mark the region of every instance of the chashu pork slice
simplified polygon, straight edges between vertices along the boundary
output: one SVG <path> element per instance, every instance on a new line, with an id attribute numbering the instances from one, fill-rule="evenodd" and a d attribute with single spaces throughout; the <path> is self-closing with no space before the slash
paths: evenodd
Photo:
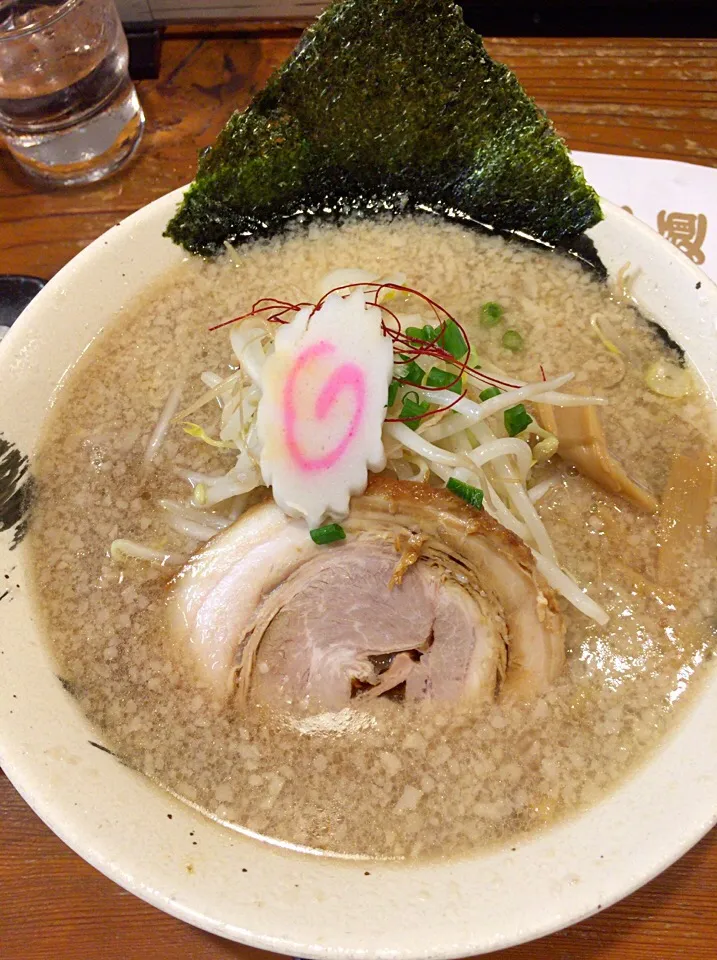
<path id="1" fill-rule="evenodd" d="M 537 572 L 529 549 L 517 538 L 482 511 L 475 510 L 445 490 L 378 477 L 371 480 L 365 494 L 352 500 L 350 516 L 343 524 L 348 539 L 329 546 L 315 546 L 303 522 L 288 518 L 272 501 L 260 504 L 206 544 L 177 576 L 172 587 L 171 608 L 177 642 L 219 696 L 237 695 L 243 705 L 260 702 L 290 708 L 342 709 L 352 701 L 393 693 L 409 699 L 483 702 L 511 693 L 522 698 L 545 692 L 564 665 L 564 626 L 552 591 Z"/>

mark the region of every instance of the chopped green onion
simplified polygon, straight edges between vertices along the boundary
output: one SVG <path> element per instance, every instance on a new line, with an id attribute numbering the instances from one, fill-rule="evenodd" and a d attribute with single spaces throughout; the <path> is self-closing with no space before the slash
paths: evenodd
<path id="1" fill-rule="evenodd" d="M 519 404 L 504 411 L 504 420 L 505 428 L 510 437 L 514 437 L 522 432 L 533 422 L 532 418 L 527 412 L 523 404 Z"/>
<path id="2" fill-rule="evenodd" d="M 502 343 L 503 347 L 513 352 L 518 352 L 522 350 L 524 346 L 523 336 L 516 330 L 510 329 L 505 331 L 502 338 Z"/>
<path id="3" fill-rule="evenodd" d="M 414 361 L 412 361 L 407 364 L 404 372 L 398 375 L 400 380 L 405 383 L 411 384 L 419 387 L 423 381 L 424 373 L 423 369 Z"/>
<path id="4" fill-rule="evenodd" d="M 434 341 L 440 332 L 440 328 L 435 328 L 428 324 L 427 324 L 422 327 L 409 327 L 404 331 L 405 335 L 411 338 L 427 342 L 431 342 Z"/>
<path id="5" fill-rule="evenodd" d="M 413 401 L 408 394 L 403 397 L 402 408 L 400 414 L 400 418 L 410 429 L 415 430 L 420 423 L 420 418 L 427 413 L 430 407 L 430 402 Z"/>
<path id="6" fill-rule="evenodd" d="M 502 391 L 496 386 L 492 386 L 487 388 L 480 392 L 479 396 L 480 400 L 484 402 L 494 397 L 501 395 Z"/>
<path id="7" fill-rule="evenodd" d="M 645 372 L 645 381 L 649 389 L 655 394 L 673 399 L 680 399 L 687 396 L 693 390 L 693 382 L 689 370 L 667 359 L 660 359 L 650 365 Z"/>
<path id="8" fill-rule="evenodd" d="M 407 327 L 404 332 L 407 337 L 418 340 L 425 341 L 426 339 L 423 327 Z"/>
<path id="9" fill-rule="evenodd" d="M 347 538 L 345 532 L 341 525 L 336 523 L 333 523 L 314 529 L 310 531 L 310 536 L 313 542 L 318 545 L 324 545 Z"/>
<path id="10" fill-rule="evenodd" d="M 480 317 L 481 325 L 488 328 L 495 326 L 500 322 L 503 316 L 503 309 L 497 302 L 486 302 L 481 306 Z"/>
<path id="11" fill-rule="evenodd" d="M 428 374 L 425 384 L 426 387 L 439 388 L 446 388 L 457 394 L 462 393 L 462 382 L 460 378 L 457 379 L 457 374 L 448 371 L 444 371 L 437 367 L 432 367 Z"/>
<path id="12" fill-rule="evenodd" d="M 469 347 L 460 328 L 453 320 L 449 320 L 446 324 L 443 332 L 438 339 L 438 344 L 456 359 L 461 360 L 468 353 Z"/>
<path id="13" fill-rule="evenodd" d="M 447 483 L 447 489 L 456 494 L 476 509 L 481 509 L 484 496 L 483 491 L 479 488 L 474 487 L 455 478 L 450 478 Z"/>
<path id="14" fill-rule="evenodd" d="M 388 398 L 387 405 L 389 408 L 395 403 L 398 391 L 400 385 L 397 380 L 392 380 L 388 388 Z"/>

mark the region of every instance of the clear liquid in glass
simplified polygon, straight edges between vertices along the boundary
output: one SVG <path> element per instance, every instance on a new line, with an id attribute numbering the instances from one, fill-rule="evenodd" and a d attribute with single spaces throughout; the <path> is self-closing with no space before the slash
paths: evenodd
<path id="1" fill-rule="evenodd" d="M 129 77 L 127 43 L 115 10 L 110 0 L 72 0 L 56 7 L 40 6 L 21 13 L 17 4 L 10 5 L 15 11 L 3 20 L 3 8 L 0 4 L 0 129 L 12 154 L 28 172 L 47 181 L 66 184 L 85 183 L 100 179 L 121 166 L 136 149 L 142 134 L 145 119 L 134 87 Z M 25 23 L 28 16 L 41 25 L 34 30 Z"/>

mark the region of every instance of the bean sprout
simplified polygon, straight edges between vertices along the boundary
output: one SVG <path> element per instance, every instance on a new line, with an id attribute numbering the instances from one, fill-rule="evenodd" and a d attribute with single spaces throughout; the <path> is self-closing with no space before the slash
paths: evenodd
<path id="1" fill-rule="evenodd" d="M 458 466 L 463 463 L 464 458 L 444 450 L 430 443 L 422 436 L 408 427 L 404 423 L 396 422 L 384 424 L 384 433 L 389 435 L 420 456 L 433 463 L 437 463 L 447 466 Z"/>
<path id="2" fill-rule="evenodd" d="M 212 529 L 214 533 L 223 530 L 231 524 L 231 520 L 218 514 L 169 499 L 161 499 L 158 504 L 162 510 L 169 514 L 186 520 L 195 522 Z"/>
<path id="3" fill-rule="evenodd" d="M 224 379 L 215 374 L 206 372 L 202 376 L 202 381 L 210 388 L 194 402 L 172 418 L 177 421 L 185 420 L 190 416 L 204 407 L 213 400 L 217 399 L 224 405 L 227 401 L 222 399 L 222 393 L 230 394 L 231 388 L 244 374 L 238 371 Z"/>
<path id="4" fill-rule="evenodd" d="M 206 542 L 216 535 L 217 530 L 210 526 L 198 523 L 192 520 L 185 519 L 178 515 L 171 515 L 168 520 L 168 525 L 171 529 L 192 539 L 201 542 Z"/>
<path id="5" fill-rule="evenodd" d="M 143 459 L 146 464 L 150 463 L 156 458 L 166 437 L 180 402 L 183 388 L 183 384 L 177 384 L 170 393 L 165 404 L 145 450 Z"/>
<path id="6" fill-rule="evenodd" d="M 527 442 L 518 438 L 501 438 L 489 442 L 476 448 L 470 452 L 469 457 L 476 466 L 480 467 L 502 456 L 511 455 L 515 456 L 522 481 L 525 484 L 532 464 L 531 448 Z"/>
<path id="7" fill-rule="evenodd" d="M 453 435 L 526 400 L 538 401 L 557 406 L 583 406 L 604 403 L 601 398 L 575 395 L 561 394 L 556 390 L 574 378 L 574 374 L 567 374 L 549 381 L 528 384 L 516 390 L 503 393 L 481 403 L 477 403 L 465 397 L 459 400 L 452 409 L 452 418 L 448 421 L 432 427 L 424 432 L 425 438 L 434 442 Z M 444 405 L 456 399 L 449 391 L 428 391 L 418 388 L 416 392 L 424 399 Z"/>
<path id="8" fill-rule="evenodd" d="M 532 551 L 538 571 L 542 574 L 547 582 L 577 609 L 602 626 L 606 625 L 609 619 L 607 612 L 581 589 L 578 584 L 555 563 L 549 561 L 539 553 Z"/>
<path id="9" fill-rule="evenodd" d="M 557 476 L 552 476 L 540 482 L 528 489 L 528 494 L 531 500 L 534 504 L 539 502 L 557 482 Z"/>
<path id="10" fill-rule="evenodd" d="M 162 566 L 179 566 L 186 560 L 183 556 L 154 549 L 127 539 L 118 539 L 113 541 L 110 547 L 110 555 L 113 560 L 120 562 L 128 558 L 158 564 Z"/>
<path id="11" fill-rule="evenodd" d="M 534 420 L 516 436 L 508 436 L 504 412 L 522 403 L 543 403 L 561 407 L 605 404 L 604 398 L 561 392 L 574 378 L 573 372 L 546 378 L 531 383 L 513 379 L 482 355 L 478 366 L 470 351 L 460 360 L 447 351 L 444 338 L 449 322 L 466 339 L 464 327 L 436 302 L 399 281 L 383 281 L 364 271 L 342 270 L 329 275 L 318 285 L 322 298 L 363 290 L 368 304 L 380 308 L 386 335 L 392 337 L 396 362 L 395 382 L 400 385 L 383 426 L 383 443 L 388 467 L 400 480 L 447 483 L 452 477 L 484 491 L 484 510 L 528 545 L 546 581 L 581 612 L 603 625 L 608 615 L 560 567 L 548 532 L 535 506 L 557 481 L 557 473 L 531 486 L 531 472 L 537 462 L 548 462 L 557 451 L 557 440 Z M 245 508 L 250 494 L 263 483 L 259 462 L 262 455 L 257 432 L 257 412 L 261 397 L 263 367 L 274 348 L 274 331 L 294 318 L 307 324 L 316 305 L 262 297 L 244 316 L 215 325 L 214 330 L 227 326 L 237 369 L 230 366 L 228 375 L 206 370 L 201 378 L 206 390 L 177 417 L 181 386 L 171 392 L 144 457 L 148 462 L 155 457 L 173 419 L 183 420 L 216 400 L 220 408 L 219 441 L 213 439 L 218 427 L 196 429 L 197 439 L 227 448 L 237 455 L 233 466 L 226 472 L 212 475 L 176 467 L 174 472 L 193 487 L 188 504 L 166 499 L 158 501 L 171 529 L 195 541 L 206 541 L 233 522 Z M 113 558 L 133 557 L 163 564 L 177 562 L 176 556 L 121 539 L 112 543 Z M 449 387 L 427 388 L 419 371 L 426 375 L 438 364 L 438 371 L 456 377 Z M 401 405 L 409 390 L 420 399 L 420 414 L 401 416 Z M 419 369 L 418 386 L 405 380 L 403 371 L 409 362 Z M 501 391 L 480 402 L 477 395 L 488 383 Z"/>

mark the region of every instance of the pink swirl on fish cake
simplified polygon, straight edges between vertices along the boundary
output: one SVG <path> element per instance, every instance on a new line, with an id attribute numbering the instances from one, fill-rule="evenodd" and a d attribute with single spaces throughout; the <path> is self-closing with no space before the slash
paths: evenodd
<path id="1" fill-rule="evenodd" d="M 358 365 L 350 362 L 342 364 L 327 378 L 316 401 L 314 412 L 316 419 L 320 421 L 326 419 L 342 391 L 349 389 L 355 394 L 356 402 L 352 418 L 344 435 L 332 450 L 319 457 L 308 457 L 301 449 L 297 439 L 297 413 L 295 395 L 297 383 L 308 365 L 316 359 L 333 354 L 337 348 L 324 339 L 306 348 L 297 357 L 287 377 L 283 393 L 283 408 L 287 447 L 294 463 L 304 472 L 319 472 L 329 470 L 339 462 L 353 441 L 363 419 L 366 400 L 366 386 L 364 373 Z"/>

